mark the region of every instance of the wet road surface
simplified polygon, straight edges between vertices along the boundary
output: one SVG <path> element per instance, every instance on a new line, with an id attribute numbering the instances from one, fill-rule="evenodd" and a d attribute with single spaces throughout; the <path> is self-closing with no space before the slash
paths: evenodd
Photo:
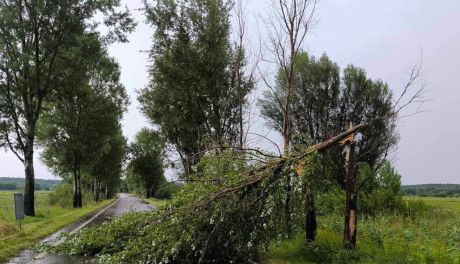
<path id="1" fill-rule="evenodd" d="M 119 194 L 119 198 L 112 204 L 108 207 L 102 208 L 72 224 L 62 229 L 41 241 L 42 242 L 52 243 L 57 241 L 62 233 L 69 233 L 77 229 L 96 215 L 99 213 L 101 214 L 96 217 L 88 224 L 84 227 L 99 225 L 111 218 L 120 216 L 131 211 L 148 211 L 154 209 L 152 205 L 144 203 L 141 199 L 127 194 Z M 86 263 L 92 259 L 79 256 L 60 256 L 48 254 L 42 258 L 38 258 L 40 254 L 31 250 L 23 250 L 19 256 L 12 259 L 6 263 L 11 264 L 68 264 L 79 264 Z"/>

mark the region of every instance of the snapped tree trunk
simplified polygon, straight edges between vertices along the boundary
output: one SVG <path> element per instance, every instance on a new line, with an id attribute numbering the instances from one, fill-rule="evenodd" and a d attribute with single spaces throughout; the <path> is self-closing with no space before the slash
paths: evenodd
<path id="1" fill-rule="evenodd" d="M 356 168 L 355 145 L 353 141 L 352 141 L 346 145 L 346 202 L 345 221 L 343 241 L 343 247 L 346 249 L 355 249 L 356 245 L 357 223 L 357 191 Z"/>
<path id="2" fill-rule="evenodd" d="M 314 194 L 312 188 L 311 179 L 307 179 L 305 190 L 305 232 L 307 244 L 315 240 L 317 231 L 316 211 L 315 207 Z"/>
<path id="3" fill-rule="evenodd" d="M 24 211 L 25 215 L 30 216 L 35 216 L 34 199 L 34 184 L 35 184 L 33 159 L 34 151 L 33 147 L 34 143 L 34 136 L 30 134 L 27 138 L 27 143 L 24 152 L 24 159 L 25 175 L 24 198 Z"/>

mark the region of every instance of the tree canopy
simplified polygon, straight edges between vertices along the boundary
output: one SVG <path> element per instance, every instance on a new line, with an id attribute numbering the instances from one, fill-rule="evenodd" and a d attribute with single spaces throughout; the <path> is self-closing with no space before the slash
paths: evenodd
<path id="1" fill-rule="evenodd" d="M 239 125 L 242 118 L 239 106 L 246 103 L 246 97 L 253 86 L 251 78 L 243 74 L 243 67 L 235 67 L 235 63 L 240 63 L 243 53 L 232 48 L 229 38 L 230 32 L 229 11 L 232 5 L 230 1 L 211 0 L 175 1 L 160 0 L 154 5 L 146 4 L 147 20 L 155 29 L 155 41 L 150 52 L 150 57 L 153 61 L 150 71 L 150 84 L 139 93 L 139 99 L 144 113 L 160 130 L 169 144 L 173 145 L 180 157 L 186 174 L 192 173 L 192 167 L 206 151 L 221 148 L 225 145 L 236 145 L 240 131 Z"/>
<path id="2" fill-rule="evenodd" d="M 319 58 L 311 57 L 304 53 L 300 53 L 296 61 L 292 97 L 292 116 L 291 120 L 293 143 L 302 145 L 321 142 L 347 128 L 350 122 L 354 124 L 367 123 L 360 133 L 361 138 L 357 143 L 357 152 L 358 162 L 366 162 L 372 167 L 378 167 L 385 158 L 389 150 L 396 145 L 398 137 L 395 130 L 395 111 L 393 107 L 392 94 L 387 85 L 379 80 L 375 81 L 368 78 L 364 70 L 350 65 L 345 68 L 341 76 L 339 66 L 324 55 Z M 277 82 L 274 90 L 266 92 L 264 97 L 259 100 L 262 115 L 267 119 L 269 125 L 281 133 L 283 121 L 282 115 L 283 109 L 279 99 L 283 97 L 284 73 L 280 70 L 277 77 Z M 343 186 L 343 158 L 340 150 L 331 149 L 327 156 L 334 161 L 333 176 L 338 184 Z"/>
<path id="3" fill-rule="evenodd" d="M 161 185 L 166 184 L 166 179 L 164 175 L 165 159 L 165 144 L 164 139 L 160 136 L 158 132 L 144 128 L 137 133 L 134 141 L 130 146 L 131 159 L 128 166 L 132 177 L 140 184 L 145 192 L 146 197 L 149 198 L 153 196 Z"/>
<path id="4" fill-rule="evenodd" d="M 107 44 L 119 41 L 126 41 L 126 34 L 134 29 L 135 24 L 128 10 L 119 9 L 120 1 L 114 0 L 43 0 L 31 1 L 21 0 L 17 1 L 8 0 L 0 2 L 0 57 L 0 144 L 13 152 L 24 164 L 26 180 L 25 187 L 25 214 L 34 216 L 34 173 L 33 158 L 37 124 L 42 113 L 44 104 L 53 97 L 53 93 L 61 88 L 62 77 L 72 70 L 63 62 L 68 54 L 74 52 L 79 39 L 83 34 L 91 32 L 100 36 L 101 41 Z M 98 25 L 94 18 L 97 13 L 102 14 L 102 21 L 107 30 L 105 35 L 100 35 L 96 30 Z"/>

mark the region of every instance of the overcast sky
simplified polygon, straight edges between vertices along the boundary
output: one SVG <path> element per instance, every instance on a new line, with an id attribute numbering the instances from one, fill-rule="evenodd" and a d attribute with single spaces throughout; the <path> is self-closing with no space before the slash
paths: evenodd
<path id="1" fill-rule="evenodd" d="M 425 77 L 428 82 L 430 91 L 427 97 L 433 100 L 424 106 L 426 112 L 402 121 L 398 129 L 401 137 L 397 150 L 391 158 L 402 177 L 403 184 L 433 183 L 460 183 L 460 176 L 457 162 L 460 162 L 460 140 L 456 137 L 460 136 L 460 91 L 457 79 L 460 75 L 460 1 L 456 0 L 433 1 L 429 0 L 381 1 L 358 0 L 323 0 L 318 4 L 317 17 L 318 22 L 312 33 L 308 37 L 304 48 L 311 54 L 318 56 L 325 53 L 342 67 L 352 64 L 365 69 L 372 79 L 381 79 L 388 83 L 395 94 L 399 93 L 411 67 L 419 63 L 422 54 Z M 121 81 L 127 88 L 132 103 L 123 121 L 124 133 L 130 140 L 139 129 L 149 124 L 139 111 L 136 99 L 136 90 L 142 88 L 147 82 L 146 68 L 148 64 L 147 53 L 141 52 L 150 48 L 152 31 L 144 22 L 142 11 L 137 10 L 141 5 L 142 0 L 124 0 L 125 4 L 131 9 L 139 23 L 137 30 L 130 37 L 130 43 L 116 45 L 110 48 L 110 54 L 118 60 L 122 69 Z M 248 43 L 257 43 L 258 36 L 255 16 L 264 14 L 269 5 L 269 0 L 250 0 L 245 8 L 248 21 Z M 23 166 L 11 153 L 0 152 L 0 177 L 24 177 Z M 36 178 L 55 178 L 37 159 L 35 164 Z M 260 119 L 255 130 L 261 129 L 262 124 Z M 280 138 L 271 133 L 271 137 L 276 140 Z"/>

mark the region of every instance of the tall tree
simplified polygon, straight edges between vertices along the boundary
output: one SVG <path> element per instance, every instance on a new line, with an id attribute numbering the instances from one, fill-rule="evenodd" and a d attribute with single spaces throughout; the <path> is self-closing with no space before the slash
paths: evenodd
<path id="1" fill-rule="evenodd" d="M 68 69 L 56 66 L 59 58 L 73 43 L 75 34 L 80 35 L 84 31 L 93 31 L 96 25 L 93 18 L 98 11 L 103 14 L 104 25 L 108 28 L 107 33 L 104 37 L 104 42 L 126 41 L 125 33 L 133 30 L 134 24 L 127 10 L 118 11 L 120 1 L 92 0 L 36 0 L 32 1 L 22 0 L 8 0 L 0 2 L 0 110 L 0 130 L 2 144 L 16 155 L 24 165 L 25 171 L 25 215 L 35 216 L 34 201 L 34 169 L 33 162 L 37 123 L 42 113 L 44 103 L 59 86 L 57 80 Z"/>
<path id="2" fill-rule="evenodd" d="M 309 56 L 305 53 L 299 53 L 296 63 L 297 67 L 294 76 L 291 105 L 292 104 L 291 120 L 293 129 L 293 140 L 295 144 L 307 145 L 323 141 L 335 134 L 346 129 L 351 121 L 354 124 L 366 123 L 366 127 L 360 130 L 361 137 L 353 148 L 357 151 L 356 162 L 364 162 L 372 166 L 379 164 L 381 160 L 385 159 L 387 151 L 396 144 L 397 137 L 394 127 L 394 121 L 395 110 L 392 104 L 392 94 L 387 85 L 380 81 L 374 81 L 367 78 L 365 71 L 350 65 L 343 71 L 343 75 L 341 79 L 339 67 L 325 55 L 317 59 Z M 329 180 L 333 179 L 340 187 L 345 188 L 346 176 L 345 163 L 341 149 L 335 148 L 321 154 L 325 169 L 320 178 Z M 282 86 L 284 76 L 280 70 L 278 83 L 273 92 L 268 93 L 265 99 L 260 100 L 262 115 L 266 117 L 272 127 L 278 130 L 282 129 L 283 119 L 281 114 L 283 107 L 276 100 L 284 91 Z M 312 230 L 307 230 L 307 239 L 313 239 L 316 231 L 316 224 L 313 191 L 307 190 L 311 197 L 307 197 L 309 205 L 306 218 Z"/>
<path id="3" fill-rule="evenodd" d="M 283 93 L 283 97 L 278 99 L 282 102 L 282 114 L 283 120 L 281 133 L 283 138 L 283 150 L 285 155 L 289 154 L 292 131 L 291 124 L 292 112 L 291 103 L 296 61 L 298 53 L 300 52 L 304 44 L 306 36 L 311 29 L 314 21 L 314 16 L 317 4 L 317 0 L 272 0 L 272 11 L 266 21 L 266 25 L 268 29 L 269 43 L 268 48 L 274 60 L 284 76 Z M 292 230 L 292 225 L 290 204 L 292 187 L 291 178 L 289 174 L 286 178 L 286 195 L 285 208 L 286 222 L 286 232 L 290 237 Z M 266 85 L 269 82 L 265 81 Z"/>
<path id="4" fill-rule="evenodd" d="M 61 89 L 55 92 L 53 101 L 45 105 L 47 111 L 43 113 L 39 126 L 38 140 L 44 148 L 42 158 L 45 162 L 56 174 L 65 177 L 68 173 L 72 175 L 74 187 L 73 207 L 82 207 L 81 185 L 81 170 L 90 168 L 95 163 L 101 160 L 103 156 L 111 151 L 110 139 L 120 131 L 119 123 L 128 103 L 126 91 L 119 81 L 120 72 L 117 64 L 113 59 L 109 58 L 95 35 L 90 35 L 80 39 L 85 47 L 71 53 L 63 62 L 69 65 L 73 65 L 73 71 L 69 71 L 61 83 Z M 114 161 L 110 164 L 117 168 L 118 162 Z"/>
<path id="5" fill-rule="evenodd" d="M 91 191 L 92 191 L 94 198 L 97 202 L 101 199 L 100 194 L 104 194 L 106 198 L 110 198 L 115 195 L 120 184 L 123 171 L 123 165 L 126 160 L 128 152 L 127 140 L 122 133 L 121 127 L 119 124 L 116 129 L 105 135 L 104 146 L 97 153 L 98 157 L 91 162 L 88 162 L 84 168 L 88 173 Z"/>
<path id="6" fill-rule="evenodd" d="M 155 42 L 151 50 L 150 56 L 153 61 L 150 74 L 150 84 L 140 92 L 139 98 L 144 114 L 158 127 L 169 143 L 173 145 L 179 154 L 186 174 L 190 173 L 202 154 L 211 149 L 219 149 L 226 145 L 237 145 L 242 116 L 240 109 L 253 86 L 251 78 L 246 78 L 242 73 L 243 52 L 232 50 L 229 39 L 230 28 L 229 17 L 230 2 L 217 0 L 171 1 L 162 0 L 153 5 L 147 5 L 147 19 L 155 28 Z"/>
<path id="7" fill-rule="evenodd" d="M 129 165 L 132 175 L 145 191 L 147 199 L 148 198 L 152 197 L 161 184 L 164 184 L 166 180 L 164 176 L 164 166 L 165 148 L 164 141 L 159 134 L 155 131 L 144 128 L 136 134 L 135 141 L 130 146 L 131 159 Z"/>

